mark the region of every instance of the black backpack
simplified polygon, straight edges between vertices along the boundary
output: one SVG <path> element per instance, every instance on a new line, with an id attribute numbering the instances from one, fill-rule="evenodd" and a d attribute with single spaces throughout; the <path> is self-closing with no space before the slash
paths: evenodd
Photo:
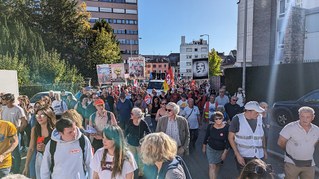
<path id="1" fill-rule="evenodd" d="M 56 146 L 57 142 L 53 140 L 51 140 L 50 145 L 51 162 L 50 170 L 52 174 L 53 170 L 55 164 L 54 159 L 54 155 L 56 150 Z M 83 134 L 82 134 L 79 140 L 79 143 L 82 150 L 83 162 L 83 168 L 85 172 L 85 166 L 84 168 L 85 160 L 85 139 Z"/>
<path id="2" fill-rule="evenodd" d="M 192 179 L 192 177 L 185 162 L 184 161 L 180 156 L 176 156 L 174 160 L 169 163 L 168 165 L 164 165 L 159 175 L 159 178 L 165 178 L 166 174 L 168 170 L 174 169 L 178 167 L 178 165 L 181 165 L 184 171 L 186 178 L 187 179 Z"/>

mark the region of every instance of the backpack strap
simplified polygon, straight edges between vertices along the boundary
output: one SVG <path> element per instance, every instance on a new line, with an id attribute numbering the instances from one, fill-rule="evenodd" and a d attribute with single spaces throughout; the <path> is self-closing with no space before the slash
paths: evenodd
<path id="1" fill-rule="evenodd" d="M 56 146 L 57 142 L 53 140 L 51 140 L 50 145 L 51 162 L 51 164 L 50 168 L 51 174 L 52 174 L 55 163 L 54 160 L 54 155 L 56 150 Z M 81 134 L 81 137 L 79 139 L 79 144 L 82 151 L 83 161 L 83 169 L 85 172 L 85 166 L 84 168 L 85 164 L 85 139 L 83 134 Z"/>
<path id="2" fill-rule="evenodd" d="M 55 165 L 54 159 L 54 155 L 56 150 L 56 146 L 57 142 L 51 139 L 50 142 L 50 147 L 51 161 L 50 170 L 52 175 L 54 165 Z"/>
<path id="3" fill-rule="evenodd" d="M 185 162 L 180 156 L 176 156 L 175 159 L 179 161 L 179 164 L 181 164 L 183 168 L 186 178 L 187 179 L 192 179 L 192 177 L 188 168 Z"/>
<path id="4" fill-rule="evenodd" d="M 108 110 L 107 112 L 107 116 L 108 118 L 107 123 L 109 123 L 110 125 L 111 121 L 111 114 Z"/>
<path id="5" fill-rule="evenodd" d="M 90 117 L 90 118 L 92 122 L 92 127 L 96 126 L 95 125 L 96 112 L 94 112 Z"/>

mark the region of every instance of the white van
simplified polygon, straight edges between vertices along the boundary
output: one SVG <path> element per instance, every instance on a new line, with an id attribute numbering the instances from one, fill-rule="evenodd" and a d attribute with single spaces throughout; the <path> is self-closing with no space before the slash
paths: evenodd
<path id="1" fill-rule="evenodd" d="M 164 90 L 163 86 L 164 80 L 150 80 L 148 84 L 147 91 L 147 93 L 152 94 L 152 90 L 155 89 L 156 91 L 158 96 L 162 93 L 160 92 Z"/>

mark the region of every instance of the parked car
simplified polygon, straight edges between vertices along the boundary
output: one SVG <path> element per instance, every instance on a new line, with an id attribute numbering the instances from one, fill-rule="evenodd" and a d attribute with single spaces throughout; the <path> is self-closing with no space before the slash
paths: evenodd
<path id="1" fill-rule="evenodd" d="M 272 111 L 273 117 L 274 120 L 281 126 L 283 126 L 291 122 L 299 119 L 298 109 L 303 106 L 307 106 L 311 107 L 315 110 L 315 114 L 319 115 L 319 89 L 317 89 L 306 94 L 297 100 L 295 101 L 279 101 L 274 103 Z M 319 120 L 314 119 L 313 123 L 319 125 Z"/>
<path id="2" fill-rule="evenodd" d="M 41 100 L 42 96 L 49 96 L 49 91 L 44 91 L 46 92 L 39 92 L 34 95 L 30 100 L 31 105 L 33 106 L 35 102 Z M 67 95 L 71 94 L 73 99 L 76 101 L 77 101 L 77 100 L 73 94 L 71 93 L 73 92 L 65 91 L 66 96 Z M 54 91 L 52 92 L 60 94 L 62 92 L 60 91 Z"/>

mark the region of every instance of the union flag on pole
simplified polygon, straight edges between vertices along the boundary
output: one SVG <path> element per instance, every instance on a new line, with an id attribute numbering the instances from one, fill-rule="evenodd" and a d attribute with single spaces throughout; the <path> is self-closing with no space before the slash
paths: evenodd
<path id="1" fill-rule="evenodd" d="M 174 84 L 174 74 L 172 69 L 170 65 L 169 64 L 168 72 L 166 76 L 166 79 L 165 80 L 168 86 L 172 87 Z"/>

